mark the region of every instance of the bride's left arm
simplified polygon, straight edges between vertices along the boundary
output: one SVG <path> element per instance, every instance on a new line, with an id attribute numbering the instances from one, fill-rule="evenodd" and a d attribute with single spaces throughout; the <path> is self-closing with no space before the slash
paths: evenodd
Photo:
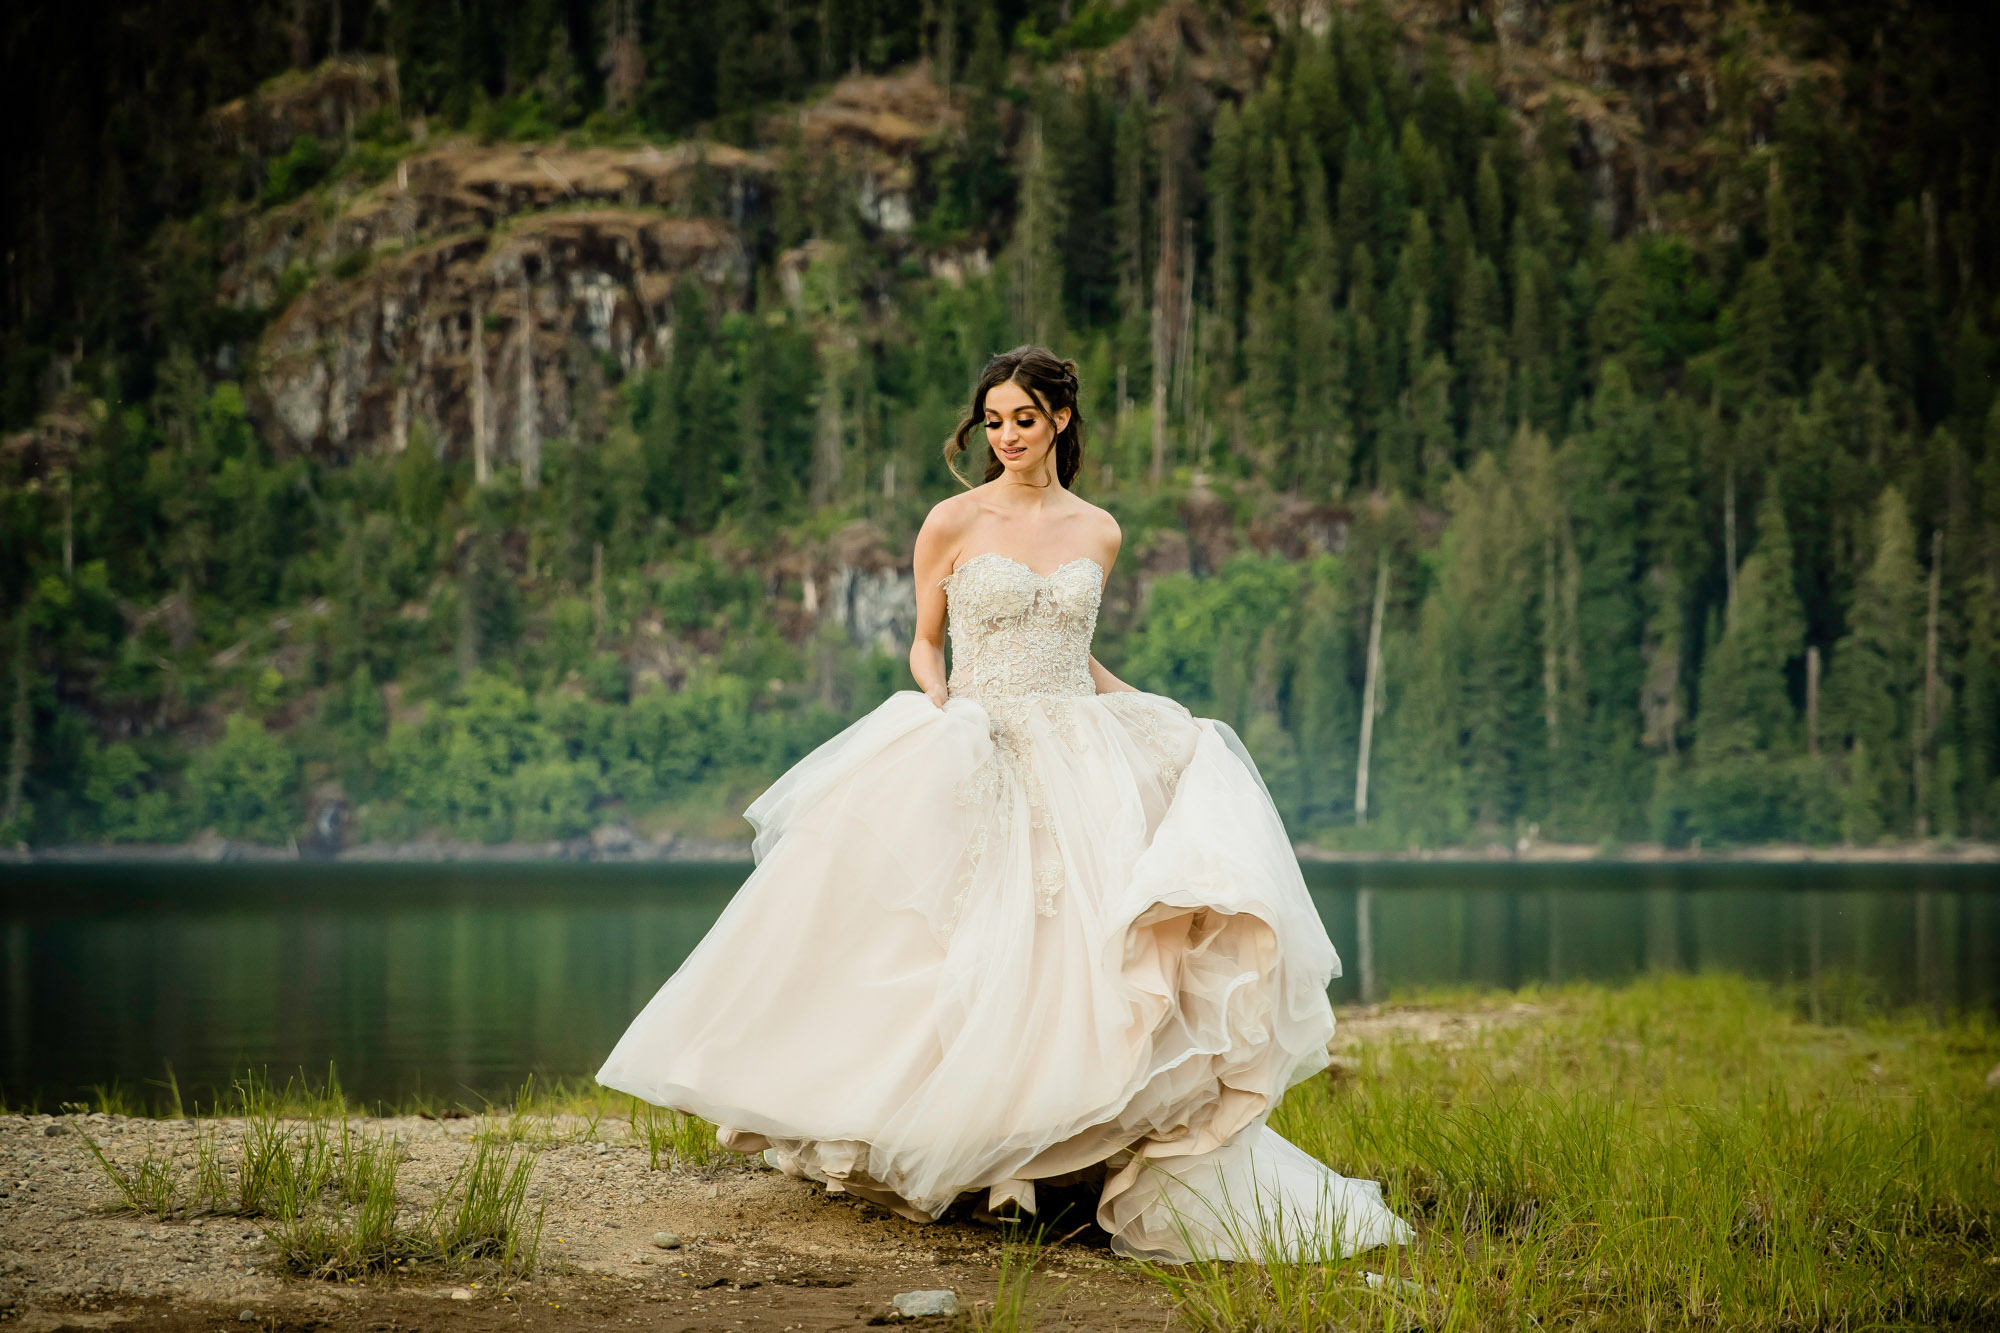
<path id="1" fill-rule="evenodd" d="M 1137 688 L 1123 681 L 1112 673 L 1093 654 L 1088 657 L 1088 666 L 1097 695 L 1127 692 L 1139 692 Z M 1109 582 L 1109 574 L 1122 544 L 1122 534 L 1116 521 L 1110 514 L 1099 511 L 1103 527 L 1104 553 L 1099 562 L 1105 571 L 1105 582 Z"/>
<path id="2" fill-rule="evenodd" d="M 1103 666 L 1093 654 L 1089 658 L 1089 669 L 1097 694 L 1105 694 L 1123 692 L 1139 692 L 1136 687 L 1124 682 Z"/>

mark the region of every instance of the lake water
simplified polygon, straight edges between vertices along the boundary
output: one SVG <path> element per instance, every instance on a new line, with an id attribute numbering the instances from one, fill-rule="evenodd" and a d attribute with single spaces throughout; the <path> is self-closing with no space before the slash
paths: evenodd
<path id="1" fill-rule="evenodd" d="M 746 873 L 747 866 L 425 866 L 0 867 L 0 1091 L 9 1106 L 54 1107 L 100 1084 L 156 1099 L 167 1068 L 202 1101 L 246 1068 L 323 1078 L 331 1064 L 350 1094 L 374 1101 L 419 1093 L 472 1102 L 509 1093 L 524 1077 L 591 1073 L 633 1015 L 703 936 Z M 1309 865 L 1306 878 L 1346 969 L 1331 991 L 1339 1003 L 1445 982 L 1510 987 L 1533 981 L 1614 980 L 1649 969 L 1721 969 L 1851 995 L 1858 986 L 1892 1002 L 2000 1011 L 2000 869 L 1990 867 Z"/>

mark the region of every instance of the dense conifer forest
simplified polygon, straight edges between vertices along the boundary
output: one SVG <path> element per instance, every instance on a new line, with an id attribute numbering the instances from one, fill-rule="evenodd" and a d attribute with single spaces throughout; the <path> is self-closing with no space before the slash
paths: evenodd
<path id="1" fill-rule="evenodd" d="M 243 841 L 558 840 L 610 823 L 716 834 L 783 765 L 906 685 L 908 540 L 953 481 L 939 451 L 987 354 L 1032 339 L 1079 359 L 1091 436 L 1079 492 L 1117 513 L 1127 536 L 1100 630 L 1107 665 L 1241 731 L 1296 837 L 1361 849 L 1552 839 L 1617 845 L 1990 839 L 2000 834 L 2000 102 L 1991 74 L 2000 22 L 1980 7 L 1655 1 L 1382 5 L 951 0 L 166 1 L 17 8 L 7 16 L 4 315 L 0 316 L 0 836 L 8 843 Z"/>

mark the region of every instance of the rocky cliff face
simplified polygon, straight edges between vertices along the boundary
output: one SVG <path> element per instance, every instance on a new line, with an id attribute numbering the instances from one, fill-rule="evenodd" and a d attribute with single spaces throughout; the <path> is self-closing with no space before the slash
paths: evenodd
<path id="1" fill-rule="evenodd" d="M 684 277 L 703 285 L 714 304 L 740 305 L 750 282 L 747 226 L 768 207 L 777 168 L 773 153 L 705 143 L 582 148 L 455 141 L 432 145 L 400 161 L 391 177 L 362 190 L 336 189 L 267 211 L 244 211 L 224 247 L 220 297 L 240 309 L 283 307 L 266 330 L 248 378 L 253 400 L 281 448 L 344 457 L 372 449 L 402 450 L 420 422 L 446 456 L 471 457 L 481 472 L 516 465 L 533 481 L 543 440 L 566 430 L 603 357 L 627 374 L 661 364 L 672 348 L 673 292 Z M 766 130 L 789 151 L 839 161 L 862 212 L 893 246 L 913 227 L 917 154 L 955 115 L 921 69 L 891 78 L 852 78 L 810 106 L 771 120 Z M 301 125 L 343 134 L 359 113 L 393 96 L 393 64 L 371 84 L 345 63 L 326 68 L 328 87 L 315 94 L 303 84 L 219 109 L 214 134 L 250 159 L 274 151 Z"/>
<path id="2" fill-rule="evenodd" d="M 334 275 L 309 285 L 270 325 L 259 348 L 253 383 L 283 446 L 342 455 L 369 448 L 402 449 L 420 420 L 447 454 L 472 456 L 482 469 L 518 463 L 534 474 L 542 438 L 567 430 L 586 365 L 574 353 L 613 358 L 626 374 L 659 363 L 671 349 L 673 287 L 685 275 L 733 305 L 747 286 L 750 265 L 735 219 L 753 207 L 771 172 L 762 157 L 729 148 L 547 150 L 450 145 L 407 158 L 391 179 L 351 199 L 330 220 L 292 209 L 253 222 L 230 252 L 222 286 L 224 297 L 246 307 L 270 303 L 294 265 L 307 265 Z M 718 206 L 719 216 L 688 216 L 696 201 Z"/>
<path id="3" fill-rule="evenodd" d="M 748 263 L 735 231 L 712 219 L 685 219 L 628 209 L 599 209 L 528 217 L 502 233 L 463 233 L 382 258 L 362 277 L 318 286 L 287 308 L 263 339 L 256 379 L 280 435 L 290 447 L 343 453 L 373 444 L 402 450 L 414 421 L 426 421 L 447 455 L 469 451 L 482 469 L 512 462 L 534 469 L 540 440 L 569 427 L 573 394 L 583 376 L 570 352 L 579 346 L 614 358 L 627 373 L 658 363 L 672 347 L 671 296 L 676 279 L 688 274 L 730 299 L 747 281 Z"/>
<path id="4" fill-rule="evenodd" d="M 855 646 L 873 645 L 893 657 L 907 652 L 913 638 L 915 618 L 915 585 L 907 551 L 893 551 L 880 531 L 868 523 L 853 523 L 836 534 L 819 560 L 806 569 L 807 603 L 819 620 L 837 625 Z"/>

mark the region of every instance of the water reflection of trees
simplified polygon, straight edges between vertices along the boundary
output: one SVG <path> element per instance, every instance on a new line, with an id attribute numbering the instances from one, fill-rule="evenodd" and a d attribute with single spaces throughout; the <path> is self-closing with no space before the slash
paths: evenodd
<path id="1" fill-rule="evenodd" d="M 418 1090 L 449 1099 L 503 1095 L 529 1073 L 587 1075 L 629 1021 L 707 932 L 745 874 L 735 867 L 331 869 L 325 874 L 205 871 L 195 879 L 119 870 L 117 894 L 16 896 L 0 934 L 0 1091 L 12 1105 L 39 1097 L 44 1107 L 114 1079 L 135 1092 L 172 1065 L 184 1088 L 203 1099 L 245 1067 L 324 1078 L 330 1064 L 353 1096 L 403 1098 Z M 1406 866 L 1310 868 L 1314 899 L 1345 964 L 1334 998 L 1346 1003 L 1444 983 L 1502 987 L 1623 978 L 1652 969 L 1724 970 L 1799 984 L 1806 1014 L 1833 1021 L 1854 1015 L 1857 1001 L 1991 1008 L 2000 1003 L 2000 899 L 1991 876 L 1970 868 Z"/>
<path id="2" fill-rule="evenodd" d="M 1809 1009 L 1824 1011 L 1824 987 L 1838 988 L 1844 1005 L 1864 996 L 1883 1003 L 1919 1003 L 1938 1008 L 1989 1007 L 2000 1001 L 2000 896 L 1992 893 L 1992 877 L 1961 869 L 1750 868 L 1558 870 L 1551 875 L 1512 866 L 1314 871 L 1314 897 L 1343 957 L 1344 976 L 1333 984 L 1336 999 L 1377 1000 L 1413 987 L 1461 982 L 1505 987 L 1586 979 L 1615 980 L 1645 971 L 1722 970 L 1800 985 Z M 1475 887 L 1441 886 L 1440 879 L 1469 882 Z"/>

